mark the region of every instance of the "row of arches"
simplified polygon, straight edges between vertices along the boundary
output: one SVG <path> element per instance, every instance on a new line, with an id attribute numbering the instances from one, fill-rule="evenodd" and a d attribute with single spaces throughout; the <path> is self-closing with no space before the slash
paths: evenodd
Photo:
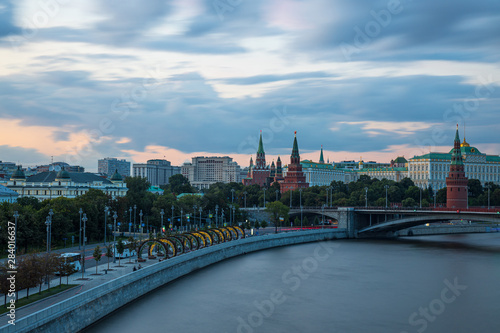
<path id="1" fill-rule="evenodd" d="M 245 237 L 244 229 L 238 226 L 226 226 L 228 227 L 223 227 L 184 233 L 171 236 L 161 237 L 154 239 L 148 239 L 140 243 L 137 254 L 139 259 L 142 259 L 143 253 L 147 251 L 147 256 L 150 258 L 162 257 L 169 258 L 210 246 L 234 240 L 241 239 Z"/>

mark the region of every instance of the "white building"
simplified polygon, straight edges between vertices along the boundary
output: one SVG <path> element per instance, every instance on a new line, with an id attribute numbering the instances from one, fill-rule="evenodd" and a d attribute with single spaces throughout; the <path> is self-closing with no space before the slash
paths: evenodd
<path id="1" fill-rule="evenodd" d="M 452 149 L 449 153 L 440 153 L 432 152 L 419 156 L 415 156 L 409 160 L 408 171 L 408 177 L 412 179 L 416 186 L 423 188 L 431 187 L 436 190 L 446 187 L 446 177 L 448 176 L 451 160 Z M 500 184 L 500 156 L 482 154 L 476 147 L 472 147 L 464 140 L 461 145 L 461 149 L 466 177 L 470 179 L 477 179 L 481 182 L 483 186 L 488 182 L 492 182 L 496 184 Z"/>
<path id="2" fill-rule="evenodd" d="M 219 182 L 225 183 L 236 182 L 242 182 L 242 175 L 240 166 L 231 158 L 227 156 L 222 157 L 193 157 L 191 163 L 184 163 L 181 168 L 181 174 L 190 181 L 191 185 L 200 189 L 208 189 L 213 184 Z"/>
<path id="3" fill-rule="evenodd" d="M 0 203 L 4 202 L 8 202 L 12 203 L 16 201 L 19 195 L 18 193 L 6 187 L 7 186 L 0 185 Z"/>
<path id="4" fill-rule="evenodd" d="M 102 191 L 113 198 L 125 196 L 128 190 L 120 175 L 116 173 L 109 179 L 102 178 L 92 173 L 70 172 L 65 171 L 64 169 L 58 172 L 52 171 L 39 173 L 30 177 L 26 178 L 24 172 L 19 168 L 11 177 L 6 186 L 17 193 L 21 197 L 35 197 L 40 200 L 49 199 L 60 197 L 73 198 L 83 195 L 91 189 L 97 189 Z"/>
<path id="5" fill-rule="evenodd" d="M 153 160 L 148 160 L 146 164 L 133 164 L 133 176 L 146 178 L 150 182 L 152 186 L 156 186 L 165 185 L 169 183 L 169 178 L 174 175 L 181 173 L 180 167 L 171 165 L 171 162 L 163 159 L 151 159 Z"/>

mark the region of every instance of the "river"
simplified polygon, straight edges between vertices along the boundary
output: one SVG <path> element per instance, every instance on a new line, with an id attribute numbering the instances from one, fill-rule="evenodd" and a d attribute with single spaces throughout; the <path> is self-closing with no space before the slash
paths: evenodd
<path id="1" fill-rule="evenodd" d="M 499 332 L 500 323 L 500 234 L 477 234 L 404 238 L 394 240 L 342 240 L 298 245 L 272 249 L 249 254 L 212 265 L 166 285 L 113 313 L 89 328 L 84 332 L 246 332 L 381 332 L 385 333 L 394 332 Z"/>

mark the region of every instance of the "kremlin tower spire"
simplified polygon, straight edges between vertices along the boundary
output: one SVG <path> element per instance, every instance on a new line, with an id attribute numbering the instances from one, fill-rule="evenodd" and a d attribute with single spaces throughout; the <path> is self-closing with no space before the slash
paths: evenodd
<path id="1" fill-rule="evenodd" d="M 253 161 L 251 158 L 250 163 L 249 174 L 243 181 L 243 185 L 250 185 L 257 184 L 260 186 L 266 186 L 267 180 L 270 175 L 270 171 L 268 166 L 266 165 L 265 154 L 262 137 L 262 129 L 260 133 L 258 149 L 256 154 L 255 165 L 253 165 Z"/>
<path id="2" fill-rule="evenodd" d="M 467 184 L 468 180 L 465 176 L 464 167 L 461 151 L 461 145 L 459 136 L 458 123 L 455 135 L 453 153 L 452 151 L 450 170 L 448 176 L 446 179 L 447 193 L 447 208 L 467 208 Z"/>
<path id="3" fill-rule="evenodd" d="M 300 188 L 306 188 L 310 185 L 306 182 L 306 178 L 302 170 L 302 166 L 300 163 L 300 156 L 299 152 L 297 139 L 295 130 L 295 134 L 292 151 L 290 159 L 290 163 L 288 166 L 288 170 L 287 174 L 284 179 L 284 181 L 280 183 L 280 190 L 282 194 L 290 190 L 294 190 Z"/>
<path id="4" fill-rule="evenodd" d="M 323 146 L 321 144 L 321 151 L 320 156 L 319 163 L 324 164 L 323 150 Z"/>

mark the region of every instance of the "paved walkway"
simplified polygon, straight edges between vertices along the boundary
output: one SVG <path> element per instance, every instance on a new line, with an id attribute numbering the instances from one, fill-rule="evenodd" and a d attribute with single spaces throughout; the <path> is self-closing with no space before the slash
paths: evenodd
<path id="1" fill-rule="evenodd" d="M 109 266 L 112 270 L 105 272 L 108 267 L 107 261 L 104 257 L 103 263 L 98 266 L 98 274 L 97 276 L 95 266 L 85 270 L 83 281 L 81 271 L 74 274 L 69 277 L 69 283 L 80 285 L 53 296 L 16 309 L 16 321 L 24 317 L 62 301 L 75 295 L 83 292 L 124 275 L 133 272 L 133 266 L 138 267 L 135 256 L 129 264 L 129 258 L 121 260 L 121 267 L 118 267 L 118 260 L 114 263 L 110 261 Z M 7 325 L 9 319 L 6 314 L 2 314 L 0 320 L 0 327 Z M 158 262 L 158 259 L 154 260 L 150 260 L 140 263 L 143 268 Z M 50 287 L 59 286 L 60 277 L 56 277 L 51 280 Z M 30 296 L 39 292 L 39 287 L 30 289 Z M 26 296 L 27 290 L 19 291 L 19 299 Z M 4 295 L 0 295 L 0 304 L 4 305 Z M 67 281 L 67 277 L 63 277 L 61 282 L 65 285 Z M 42 290 L 46 290 L 49 286 L 43 283 Z M 7 302 L 10 300 L 7 297 Z"/>

